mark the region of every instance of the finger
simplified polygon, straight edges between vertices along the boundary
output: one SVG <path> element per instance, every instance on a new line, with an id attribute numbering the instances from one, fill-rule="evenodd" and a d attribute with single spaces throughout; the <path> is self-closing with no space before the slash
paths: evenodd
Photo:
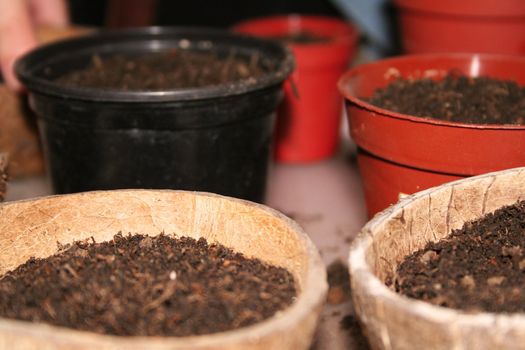
<path id="1" fill-rule="evenodd" d="M 13 65 L 17 58 L 35 46 L 36 42 L 31 21 L 29 16 L 27 4 L 25 0 L 0 0 L 0 66 L 4 80 L 10 88 L 17 90 L 21 90 L 21 85 L 16 78 L 13 69 Z"/>
<path id="2" fill-rule="evenodd" d="M 29 0 L 30 7 L 33 20 L 38 25 L 48 25 L 53 26 L 64 27 L 69 24 L 69 14 L 67 5 L 65 0 Z"/>

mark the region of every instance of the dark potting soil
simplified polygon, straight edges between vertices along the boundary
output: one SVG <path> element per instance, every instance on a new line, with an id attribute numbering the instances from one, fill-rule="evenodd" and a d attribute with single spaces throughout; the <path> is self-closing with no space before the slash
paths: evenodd
<path id="1" fill-rule="evenodd" d="M 194 88 L 233 83 L 242 81 L 247 84 L 254 84 L 267 70 L 262 65 L 257 54 L 252 55 L 249 61 L 241 58 L 232 51 L 225 57 L 220 57 L 213 52 L 178 49 L 167 52 L 151 54 L 135 57 L 127 57 L 120 55 L 101 57 L 97 55 L 93 56 L 91 62 L 86 68 L 72 72 L 58 78 L 57 81 L 69 86 L 114 89 L 123 91 L 144 90 L 160 90 Z"/>
<path id="2" fill-rule="evenodd" d="M 461 229 L 455 230 L 446 238 L 438 242 L 428 243 L 424 249 L 418 251 L 407 257 L 397 269 L 397 276 L 390 281 L 390 286 L 393 282 L 396 291 L 406 296 L 423 300 L 438 305 L 470 311 L 504 312 L 508 313 L 525 312 L 525 229 L 525 201 L 519 201 L 515 205 L 503 207 L 475 221 L 466 223 Z"/>
<path id="3" fill-rule="evenodd" d="M 327 268 L 327 276 L 329 287 L 327 300 L 330 305 L 339 305 L 343 303 L 350 302 L 351 298 L 351 293 L 350 280 L 348 268 L 342 261 L 338 259 L 331 263 Z M 351 342 L 351 349 L 361 349 L 359 350 L 369 349 L 366 339 L 363 334 L 360 326 L 353 314 L 346 314 L 341 317 L 339 324 L 340 328 L 349 335 Z"/>
<path id="4" fill-rule="evenodd" d="M 329 41 L 329 37 L 322 36 L 305 31 L 300 32 L 292 33 L 284 35 L 272 36 L 271 38 L 280 42 L 284 44 L 305 44 L 303 45 L 314 44 L 325 43 Z"/>
<path id="5" fill-rule="evenodd" d="M 520 87 L 515 81 L 500 80 L 487 77 L 472 78 L 451 73 L 442 80 L 436 81 L 427 78 L 414 80 L 406 79 L 397 79 L 384 88 L 377 89 L 368 100 L 372 104 L 391 111 L 414 116 L 426 117 L 448 121 L 475 124 L 525 124 L 525 87 Z"/>
<path id="6" fill-rule="evenodd" d="M 340 260 L 336 260 L 327 267 L 327 277 L 329 288 L 327 298 L 328 303 L 332 305 L 337 305 L 350 300 L 351 293 L 349 276 L 349 272 L 347 266 Z"/>
<path id="7" fill-rule="evenodd" d="M 76 242 L 54 255 L 45 259 L 31 259 L 24 264 L 2 276 L 0 280 L 0 316 L 10 318 L 51 324 L 100 333 L 118 335 L 167 336 L 184 336 L 205 334 L 226 331 L 254 324 L 267 318 L 292 304 L 296 294 L 293 276 L 285 269 L 268 265 L 256 259 L 249 259 L 219 244 L 208 244 L 204 239 L 196 240 L 188 238 L 175 239 L 165 235 L 154 237 L 139 235 L 124 236 L 119 234 L 112 241 L 100 243 L 88 242 Z"/>
<path id="8" fill-rule="evenodd" d="M 370 350 L 367 339 L 364 334 L 361 326 L 355 316 L 351 314 L 347 314 L 341 319 L 340 324 L 341 329 L 349 333 L 350 336 L 353 341 L 353 345 L 352 349 L 363 350 Z"/>

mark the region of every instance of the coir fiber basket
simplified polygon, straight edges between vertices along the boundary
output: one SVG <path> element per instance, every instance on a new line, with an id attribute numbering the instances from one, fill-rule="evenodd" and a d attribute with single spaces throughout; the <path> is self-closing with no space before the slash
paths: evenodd
<path id="1" fill-rule="evenodd" d="M 379 214 L 365 226 L 350 248 L 349 266 L 353 298 L 357 314 L 364 328 L 373 349 L 525 349 L 525 314 L 470 313 L 432 305 L 428 303 L 403 297 L 384 285 L 385 278 L 393 275 L 395 269 L 407 255 L 425 246 L 428 241 L 436 241 L 448 235 L 452 230 L 460 228 L 467 221 L 471 221 L 502 206 L 512 204 L 525 197 L 525 168 L 516 168 L 451 182 L 410 196 Z"/>
<path id="2" fill-rule="evenodd" d="M 31 257 L 47 257 L 57 251 L 57 242 L 63 244 L 92 237 L 98 242 L 110 240 L 118 231 L 154 235 L 162 233 L 197 238 L 204 237 L 210 242 L 218 242 L 236 251 L 288 269 L 295 277 L 299 290 L 297 299 L 289 308 L 258 324 L 236 330 L 208 335 L 187 337 L 124 337 L 103 335 L 53 326 L 5 319 L 0 319 L 0 349 L 42 350 L 46 349 L 105 350 L 128 349 L 308 349 L 327 289 L 326 274 L 318 252 L 310 240 L 298 225 L 283 215 L 264 206 L 241 200 L 205 193 L 163 190 L 120 190 L 110 191 L 90 192 L 0 204 L 0 275 L 16 267 Z"/>

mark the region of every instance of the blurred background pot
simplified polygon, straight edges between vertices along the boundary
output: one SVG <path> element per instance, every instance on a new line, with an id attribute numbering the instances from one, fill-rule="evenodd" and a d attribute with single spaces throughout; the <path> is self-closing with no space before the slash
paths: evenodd
<path id="1" fill-rule="evenodd" d="M 525 54 L 525 2 L 518 0 L 495 1 L 491 0 L 442 0 L 438 1 L 428 0 L 394 0 L 398 10 L 402 45 L 407 53 L 456 52 L 475 52 L 513 54 Z"/>
<path id="2" fill-rule="evenodd" d="M 377 107 L 364 100 L 377 90 L 399 77 L 414 78 L 430 77 L 438 80 L 452 70 L 474 77 L 484 75 L 499 79 L 515 80 L 519 85 L 525 85 L 525 59 L 516 56 L 461 54 L 429 54 L 392 58 L 358 66 L 346 72 L 339 82 L 340 91 L 345 97 L 351 136 L 358 146 L 358 164 L 362 178 L 368 214 L 371 216 L 397 201 L 400 195 L 409 194 L 450 181 L 469 176 L 525 165 L 525 125 L 485 125 L 456 123 L 401 114 Z"/>
<path id="3" fill-rule="evenodd" d="M 347 67 L 355 51 L 358 35 L 356 29 L 349 23 L 339 19 L 329 17 L 302 15 L 289 15 L 287 16 L 276 16 L 250 20 L 240 23 L 234 27 L 234 31 L 280 40 L 287 44 L 295 56 L 297 67 L 290 80 L 285 85 L 285 99 L 280 107 L 277 123 L 275 146 L 275 159 L 280 162 L 300 163 L 317 161 L 332 156 L 336 151 L 339 143 L 341 114 L 341 99 L 337 91 L 337 80 Z"/>
<path id="4" fill-rule="evenodd" d="M 364 227 L 350 248 L 349 267 L 354 307 L 368 337 L 372 349 L 522 349 L 525 342 L 525 315 L 521 313 L 504 313 L 470 312 L 432 305 L 426 302 L 401 296 L 385 285 L 387 277 L 391 277 L 405 257 L 424 247 L 429 242 L 435 242 L 447 236 L 453 230 L 461 228 L 464 223 L 472 221 L 505 205 L 511 205 L 525 197 L 525 168 L 517 168 L 456 181 L 409 196 L 396 205 L 380 213 Z"/>
<path id="5" fill-rule="evenodd" d="M 209 191 L 262 202 L 265 190 L 270 144 L 273 133 L 274 112 L 282 96 L 281 85 L 293 68 L 293 57 L 285 48 L 276 43 L 255 38 L 247 38 L 220 30 L 187 28 L 151 28 L 109 32 L 61 42 L 32 51 L 17 62 L 16 70 L 19 78 L 29 89 L 31 106 L 37 115 L 49 173 L 55 193 L 67 193 L 98 189 L 133 188 L 168 188 Z M 86 66 L 95 54 L 102 57 L 114 55 L 142 55 L 154 52 L 163 52 L 180 47 L 213 51 L 224 55 L 233 50 L 246 59 L 255 52 L 260 56 L 260 61 L 273 66 L 253 84 L 235 82 L 198 88 L 145 91 L 124 91 L 68 86 L 55 81 L 57 77 Z"/>
<path id="6" fill-rule="evenodd" d="M 111 240 L 117 232 L 155 236 L 164 233 L 168 235 L 183 236 L 219 243 L 250 258 L 257 258 L 265 262 L 288 269 L 295 279 L 298 292 L 297 297 L 291 306 L 268 319 L 253 325 L 230 331 L 200 336 L 176 337 L 149 337 L 105 335 L 44 324 L 1 318 L 0 323 L 0 341 L 3 348 L 16 350 L 37 349 L 60 349 L 64 350 L 85 349 L 137 350 L 142 349 L 166 350 L 171 349 L 237 349 L 261 350 L 266 349 L 308 349 L 314 334 L 315 327 L 327 292 L 326 272 L 318 251 L 303 230 L 293 221 L 268 207 L 236 199 L 205 193 L 163 190 L 122 190 L 81 193 L 51 197 L 1 204 L 0 212 L 0 275 L 26 262 L 30 257 L 44 258 L 56 253 L 60 248 L 57 242 L 64 245 L 80 240 L 92 238 L 98 243 Z"/>

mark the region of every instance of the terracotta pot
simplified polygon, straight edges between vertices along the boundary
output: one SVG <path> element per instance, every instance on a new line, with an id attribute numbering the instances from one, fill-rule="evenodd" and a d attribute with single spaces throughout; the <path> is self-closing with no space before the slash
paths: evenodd
<path id="1" fill-rule="evenodd" d="M 525 54 L 525 2 L 521 0 L 508 0 L 504 1 L 486 0 L 442 0 L 438 1 L 428 0 L 394 0 L 398 8 L 402 43 L 406 52 L 411 53 L 452 52 L 476 52 L 514 54 Z"/>
<path id="2" fill-rule="evenodd" d="M 12 349 L 179 349 L 308 349 L 327 290 L 326 273 L 318 252 L 308 237 L 296 223 L 279 213 L 267 207 L 246 201 L 205 193 L 161 190 L 121 190 L 82 193 L 15 202 L 0 205 L 0 274 L 17 267 L 31 257 L 44 258 L 57 252 L 57 242 L 64 244 L 92 237 L 98 242 L 110 240 L 118 231 L 154 235 L 162 233 L 198 238 L 203 237 L 212 242 L 218 242 L 236 251 L 288 269 L 296 279 L 299 291 L 298 297 L 291 307 L 266 320 L 255 325 L 231 331 L 209 335 L 188 337 L 123 337 L 103 335 L 42 324 L 0 318 L 0 348 Z"/>
<path id="3" fill-rule="evenodd" d="M 363 180 L 368 212 L 370 216 L 397 201 L 400 194 L 408 194 L 455 179 L 525 165 L 525 125 L 482 125 L 464 124 L 411 116 L 393 112 L 373 106 L 365 101 L 377 88 L 383 87 L 398 77 L 413 78 L 429 77 L 439 79 L 452 69 L 470 76 L 487 75 L 495 78 L 515 80 L 520 85 L 525 85 L 525 58 L 514 56 L 458 54 L 430 54 L 398 57 L 362 65 L 348 71 L 339 81 L 339 90 L 345 96 L 351 136 L 359 147 L 358 161 Z"/>
<path id="4" fill-rule="evenodd" d="M 297 163 L 317 161 L 332 156 L 336 151 L 339 143 L 341 114 L 341 99 L 337 91 L 337 80 L 347 67 L 355 50 L 358 34 L 351 24 L 335 18 L 303 15 L 288 15 L 249 20 L 233 27 L 235 31 L 272 38 L 302 33 L 307 33 L 328 39 L 326 41 L 314 43 L 292 43 L 288 44 L 296 59 L 296 69 L 292 76 L 292 81 L 285 83 L 285 98 L 280 108 L 277 123 L 275 149 L 275 157 L 276 161 Z M 297 89 L 295 93 L 293 83 Z"/>
<path id="5" fill-rule="evenodd" d="M 512 204 L 525 197 L 525 167 L 508 170 L 464 179 L 424 191 L 408 197 L 396 205 L 379 214 L 364 227 L 351 246 L 349 258 L 349 267 L 353 298 L 355 309 L 373 349 L 523 349 L 525 342 L 525 314 L 472 313 L 441 307 L 399 295 L 387 287 L 384 283 L 406 256 L 422 248 L 430 241 L 436 241 L 448 235 L 452 230 L 461 228 L 464 223 L 478 218 L 502 206 Z"/>

